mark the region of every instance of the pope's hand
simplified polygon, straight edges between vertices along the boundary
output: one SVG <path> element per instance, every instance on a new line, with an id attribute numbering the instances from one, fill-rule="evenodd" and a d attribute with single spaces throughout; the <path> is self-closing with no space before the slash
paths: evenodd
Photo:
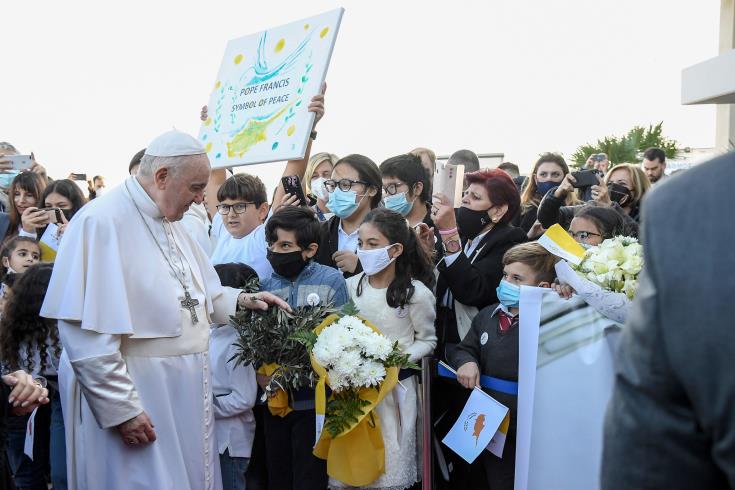
<path id="1" fill-rule="evenodd" d="M 475 362 L 467 362 L 457 369 L 457 378 L 460 384 L 466 388 L 472 389 L 472 388 L 480 386 L 480 374 L 478 366 Z"/>
<path id="2" fill-rule="evenodd" d="M 288 303 L 272 293 L 266 292 L 259 292 L 257 293 L 241 293 L 238 298 L 238 305 L 241 309 L 245 308 L 253 310 L 267 310 L 271 306 L 276 306 L 291 313 L 291 309 L 288 304 Z"/>
<path id="3" fill-rule="evenodd" d="M 146 413 L 142 413 L 131 419 L 119 425 L 117 428 L 124 443 L 129 446 L 135 446 L 141 444 L 147 444 L 156 440 L 156 436 L 152 422 Z"/>

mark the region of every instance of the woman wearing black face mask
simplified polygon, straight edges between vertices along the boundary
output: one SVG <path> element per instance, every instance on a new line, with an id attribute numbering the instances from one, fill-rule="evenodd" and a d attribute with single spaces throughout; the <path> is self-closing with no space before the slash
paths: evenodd
<path id="1" fill-rule="evenodd" d="M 440 232 L 446 257 L 436 266 L 439 272 L 437 287 L 437 321 L 436 328 L 438 339 L 437 356 L 446 360 L 446 351 L 461 341 L 469 326 L 468 321 L 476 310 L 498 302 L 495 290 L 502 277 L 502 256 L 511 246 L 527 241 L 526 232 L 509 224 L 519 211 L 520 199 L 516 186 L 508 175 L 500 169 L 474 171 L 466 175 L 466 180 L 469 185 L 463 198 L 461 207 L 455 211 L 444 194 L 436 194 L 431 216 Z"/>
<path id="2" fill-rule="evenodd" d="M 513 221 L 513 225 L 517 226 L 526 231 L 529 239 L 536 239 L 543 231 L 534 226 L 537 220 L 537 214 L 540 202 L 549 191 L 560 185 L 569 172 L 568 166 L 561 155 L 554 153 L 546 153 L 541 155 L 534 166 L 531 176 L 521 195 L 521 209 L 519 214 Z M 576 193 L 573 188 L 564 198 L 565 205 L 573 205 L 582 203 L 577 199 Z"/>
<path id="3" fill-rule="evenodd" d="M 611 169 L 606 175 L 604 181 L 608 188 L 609 204 L 615 202 L 619 204 L 624 212 L 638 223 L 640 216 L 640 208 L 643 197 L 650 188 L 651 184 L 645 173 L 639 166 L 631 164 L 621 164 Z"/>
<path id="4" fill-rule="evenodd" d="M 590 192 L 591 200 L 585 204 L 595 204 L 600 206 L 609 207 L 620 213 L 629 229 L 636 230 L 634 236 L 637 236 L 638 222 L 637 223 L 639 204 L 639 200 L 632 199 L 636 193 L 630 190 L 629 185 L 628 172 L 623 168 L 616 167 L 608 173 L 608 177 L 614 173 L 616 179 L 626 180 L 624 185 L 615 180 L 610 180 L 607 184 L 602 178 L 598 177 L 599 184 L 591 187 Z M 569 173 L 564 179 L 559 186 L 552 189 L 542 200 L 538 209 L 537 219 L 542 227 L 547 229 L 557 223 L 565 229 L 569 229 L 572 221 L 576 214 L 586 205 L 582 204 L 574 205 L 566 205 L 569 194 L 574 191 L 575 178 Z M 645 181 L 634 188 L 646 189 Z M 645 177 L 642 171 L 640 174 Z"/>

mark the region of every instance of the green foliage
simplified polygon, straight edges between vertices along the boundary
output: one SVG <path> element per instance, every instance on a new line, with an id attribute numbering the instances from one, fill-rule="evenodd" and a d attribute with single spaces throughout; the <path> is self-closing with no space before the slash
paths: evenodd
<path id="1" fill-rule="evenodd" d="M 413 369 L 420 370 L 421 368 L 416 364 L 409 361 L 409 355 L 402 352 L 398 345 L 397 340 L 393 345 L 392 351 L 383 363 L 386 368 L 391 367 L 396 367 L 404 369 Z"/>
<path id="2" fill-rule="evenodd" d="M 341 311 L 338 313 L 340 317 L 347 316 L 356 316 L 359 314 L 359 310 L 351 298 L 348 302 L 343 305 Z"/>
<path id="3" fill-rule="evenodd" d="M 361 399 L 357 391 L 353 390 L 345 390 L 341 392 L 333 392 L 332 397 L 327 404 L 326 414 L 324 427 L 328 430 L 332 437 L 335 438 L 350 427 L 354 423 L 358 421 L 360 416 L 364 414 L 363 408 L 370 405 L 369 401 Z"/>
<path id="4" fill-rule="evenodd" d="M 280 366 L 272 375 L 269 389 L 273 390 L 277 388 L 297 390 L 305 386 L 313 386 L 316 376 L 312 369 L 308 351 L 303 341 L 309 339 L 312 332 L 323 320 L 327 316 L 335 311 L 331 305 L 325 306 L 304 306 L 293 309 L 293 313 L 289 313 L 279 308 L 272 307 L 266 311 L 240 310 L 231 320 L 231 325 L 237 330 L 238 338 L 234 345 L 238 353 L 228 361 L 234 360 L 236 364 L 252 365 L 257 368 L 264 364 L 276 363 Z"/>
<path id="5" fill-rule="evenodd" d="M 654 125 L 650 125 L 646 128 L 640 126 L 636 126 L 623 136 L 609 136 L 599 140 L 594 144 L 586 144 L 579 147 L 572 155 L 572 166 L 579 168 L 583 167 L 590 155 L 598 153 L 606 153 L 611 163 L 611 167 L 621 163 L 633 163 L 638 161 L 642 152 L 651 147 L 661 148 L 669 158 L 675 156 L 677 151 L 677 142 L 664 136 L 662 128 L 663 122 Z"/>
<path id="6" fill-rule="evenodd" d="M 306 330 L 294 332 L 290 337 L 290 339 L 294 340 L 305 346 L 310 353 L 312 351 L 317 340 L 318 336 L 315 332 Z"/>

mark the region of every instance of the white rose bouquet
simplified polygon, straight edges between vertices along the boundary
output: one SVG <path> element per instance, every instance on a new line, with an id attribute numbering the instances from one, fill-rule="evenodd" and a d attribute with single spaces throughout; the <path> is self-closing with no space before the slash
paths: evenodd
<path id="1" fill-rule="evenodd" d="M 594 246 L 587 250 L 583 259 L 574 269 L 581 277 L 609 291 L 623 293 L 630 299 L 634 298 L 638 284 L 638 276 L 643 266 L 643 248 L 636 238 L 619 236 L 604 241 L 598 246 Z"/>

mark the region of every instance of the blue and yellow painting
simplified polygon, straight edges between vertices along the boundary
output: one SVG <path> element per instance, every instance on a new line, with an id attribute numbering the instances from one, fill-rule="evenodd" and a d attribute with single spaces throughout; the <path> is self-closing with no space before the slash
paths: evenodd
<path id="1" fill-rule="evenodd" d="M 205 145 L 213 167 L 219 168 L 300 158 L 304 154 L 313 119 L 308 110 L 309 100 L 321 90 L 344 9 L 337 9 L 311 18 L 302 20 L 229 42 L 208 105 L 208 116 L 201 126 L 200 138 Z"/>

